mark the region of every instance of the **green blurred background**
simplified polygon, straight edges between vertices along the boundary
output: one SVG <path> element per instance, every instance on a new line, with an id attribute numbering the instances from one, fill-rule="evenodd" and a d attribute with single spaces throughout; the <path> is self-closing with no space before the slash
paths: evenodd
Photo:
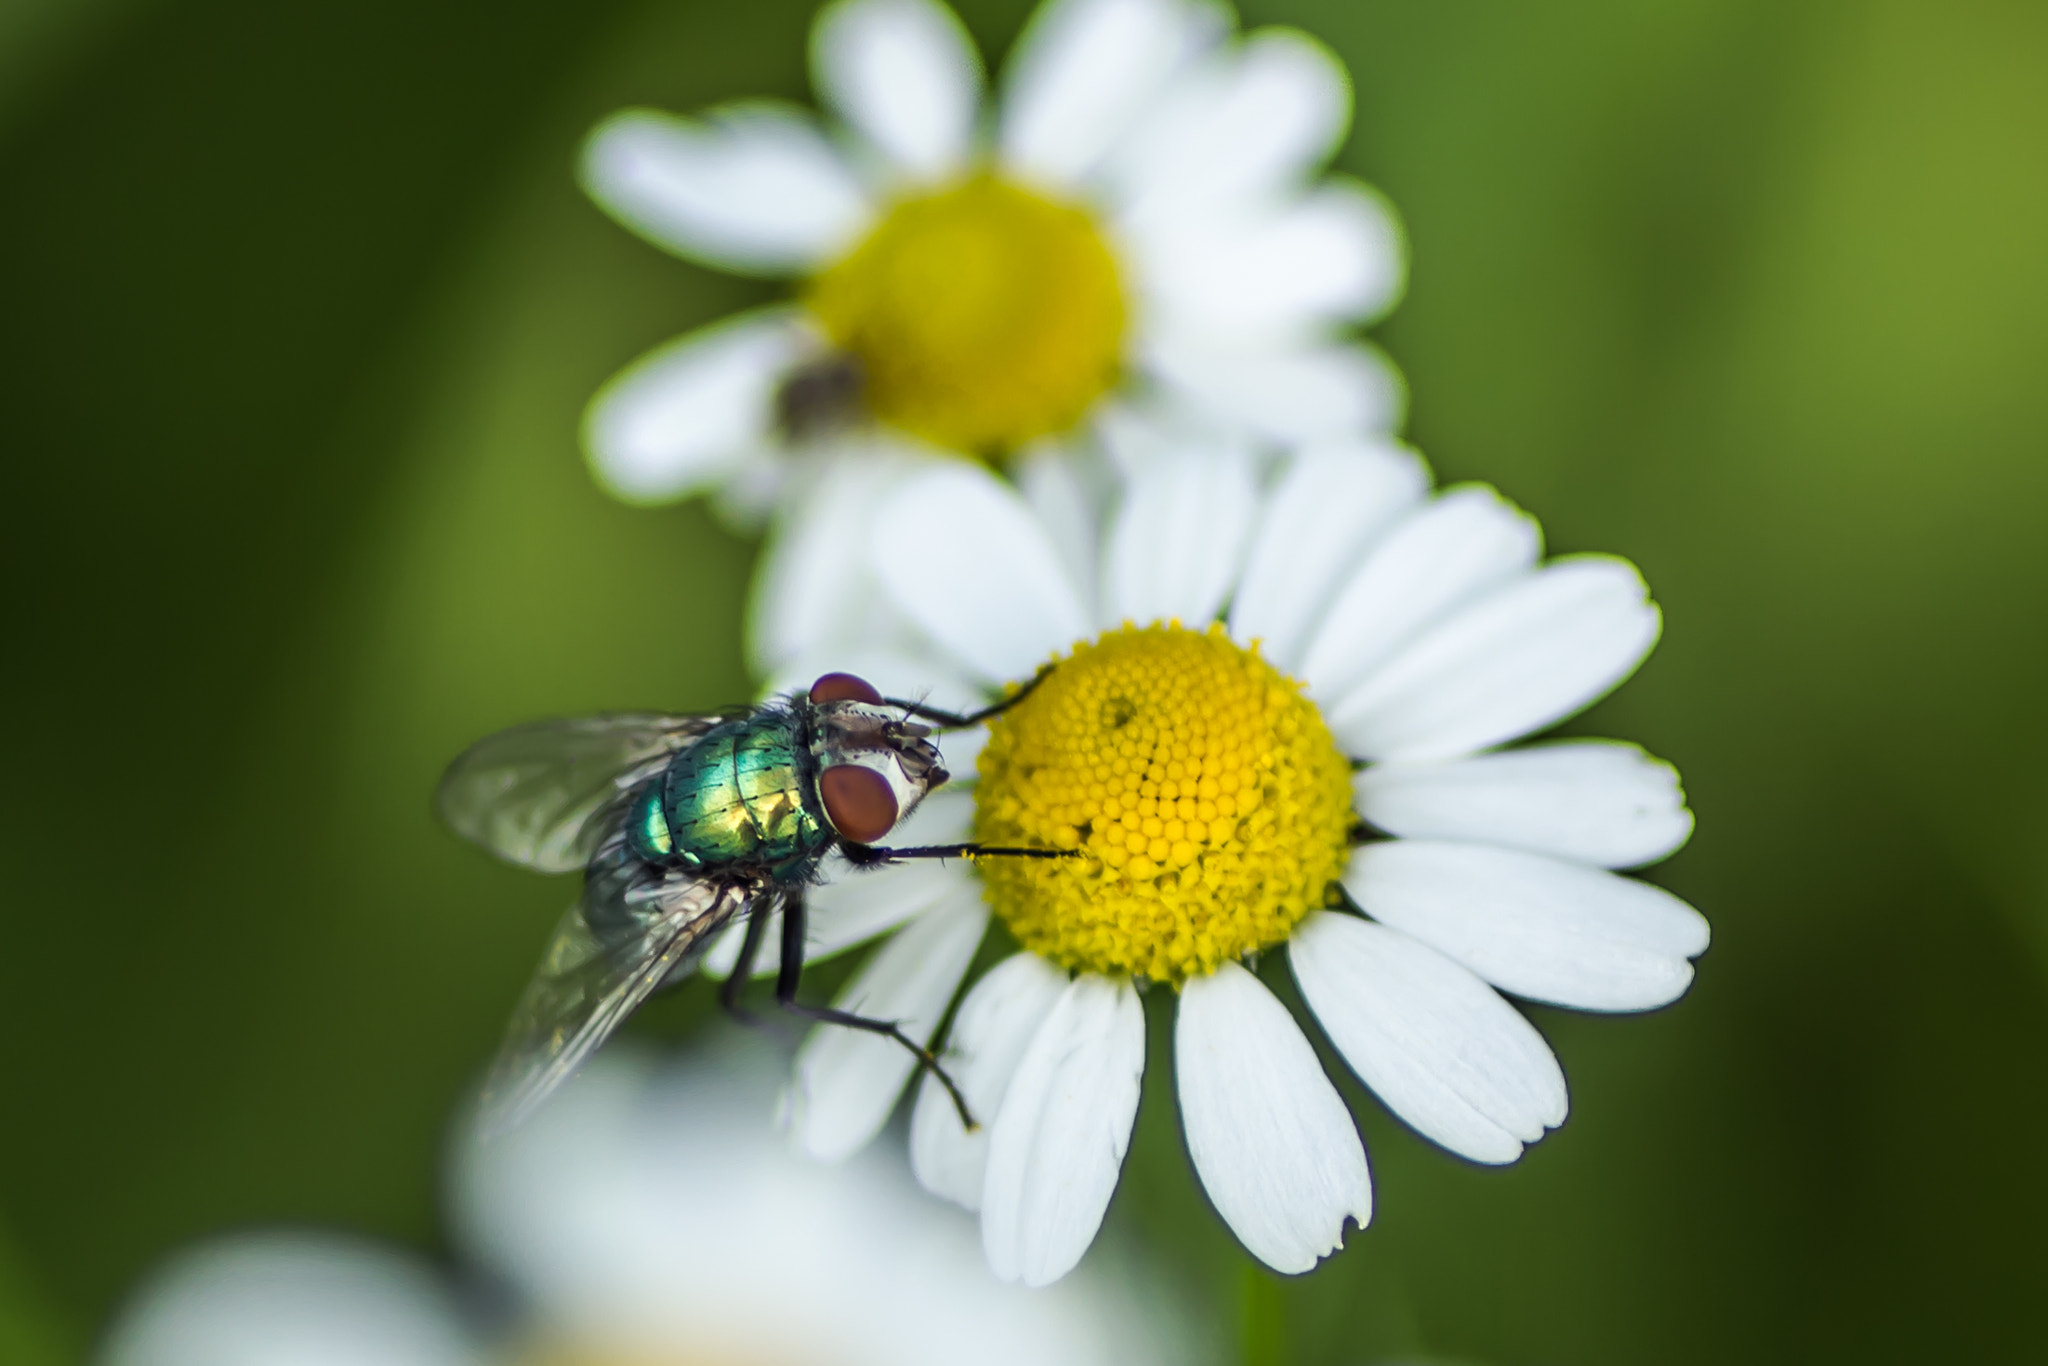
<path id="1" fill-rule="evenodd" d="M 2017 1361 L 2042 1357 L 2048 1170 L 2032 1146 L 2048 1121 L 2048 645 L 2048 8 L 2036 3 L 1258 2 L 1246 23 L 1297 22 L 1330 41 L 1354 72 L 1358 111 L 1342 164 L 1386 188 L 1411 229 L 1412 287 L 1381 338 L 1413 384 L 1411 434 L 1445 478 L 1487 478 L 1542 518 L 1554 550 L 1612 549 L 1638 561 L 1668 614 L 1665 641 L 1638 679 L 1574 728 L 1635 738 L 1680 764 L 1701 825 L 1691 846 L 1654 875 L 1707 912 L 1717 937 L 1688 999 L 1650 1018 L 1537 1014 L 1572 1079 L 1573 1118 L 1513 1169 L 1473 1169 L 1413 1138 L 1355 1091 L 1381 1192 L 1376 1223 L 1319 1272 L 1292 1282 L 1252 1270 L 1200 1201 L 1156 1062 L 1113 1226 L 1221 1307 L 1216 1328 L 1248 1362 L 1350 1364 L 1393 1356 L 1512 1363 Z M 71 1360 L 138 1272 L 183 1239 L 256 1221 L 327 1221 L 439 1249 L 435 1173 L 448 1106 L 490 1047 L 565 889 L 491 866 L 432 827 L 426 799 L 439 764 L 475 735 L 536 713 L 725 703 L 751 691 L 736 645 L 751 551 L 693 507 L 639 512 L 606 502 L 583 472 L 574 430 L 587 394 L 641 349 L 767 292 L 669 259 L 608 223 L 571 185 L 578 136 L 611 108 L 803 91 L 807 2 L 270 5 L 249 0 L 8 0 L 0 9 L 0 457 L 5 476 L 8 754 L 0 1000 L 0 1360 Z M 990 0 L 965 12 L 991 52 L 1008 46 L 1026 0 Z M 651 1009 L 639 1032 L 681 1034 L 705 1008 L 694 988 Z"/>

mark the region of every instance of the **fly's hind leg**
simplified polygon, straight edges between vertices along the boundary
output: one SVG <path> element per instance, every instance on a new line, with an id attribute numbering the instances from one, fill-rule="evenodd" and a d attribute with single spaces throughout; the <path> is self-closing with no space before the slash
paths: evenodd
<path id="1" fill-rule="evenodd" d="M 801 892 L 792 892 L 784 904 L 780 963 L 776 985 L 776 1000 L 781 1008 L 802 1018 L 868 1032 L 889 1038 L 912 1053 L 922 1071 L 929 1072 L 945 1088 L 965 1129 L 972 1132 L 979 1128 L 960 1089 L 931 1050 L 904 1033 L 897 1022 L 871 1018 L 830 1007 L 806 1005 L 795 999 L 802 971 L 806 915 Z"/>

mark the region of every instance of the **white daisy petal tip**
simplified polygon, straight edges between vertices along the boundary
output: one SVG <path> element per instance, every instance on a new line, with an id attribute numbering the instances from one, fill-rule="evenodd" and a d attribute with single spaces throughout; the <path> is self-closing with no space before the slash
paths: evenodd
<path id="1" fill-rule="evenodd" d="M 1282 203 L 1228 212 L 1186 214 L 1127 234 L 1135 290 L 1144 303 L 1149 331 L 1197 334 L 1220 348 L 1298 344 L 1345 326 L 1368 323 L 1390 309 L 1405 281 L 1406 259 L 1401 231 L 1387 199 L 1357 180 L 1334 176 Z"/>
<path id="2" fill-rule="evenodd" d="M 990 1129 L 981 1223 L 985 1255 L 996 1278 L 1035 1287 L 1054 1283 L 1074 1268 L 1095 1237 L 1117 1183 L 1136 1114 L 1144 1061 L 1144 1017 L 1131 984 L 1085 973 L 1067 985 L 1026 1048 Z"/>
<path id="3" fill-rule="evenodd" d="M 999 140 L 1003 163 L 1026 176 L 1058 187 L 1087 181 L 1175 73 L 1194 55 L 1216 44 L 1234 24 L 1225 6 L 1181 0 L 1049 0 L 1036 8 L 1016 43 L 1005 78 Z"/>
<path id="4" fill-rule="evenodd" d="M 773 461 L 775 393 L 805 344 L 801 327 L 784 309 L 769 309 L 721 321 L 679 338 L 641 357 L 605 384 L 587 406 L 582 424 L 582 442 L 595 479 L 612 495 L 630 504 L 658 506 L 720 485 L 751 459 Z"/>
<path id="5" fill-rule="evenodd" d="M 1369 326 L 1383 319 L 1395 309 L 1405 295 L 1412 256 L 1405 220 L 1385 192 L 1357 177 L 1333 173 L 1316 192 L 1348 207 L 1351 228 L 1367 245 L 1367 259 L 1374 268 L 1357 286 L 1359 296 L 1348 319 L 1355 326 Z"/>
<path id="6" fill-rule="evenodd" d="M 1502 990 L 1530 1000 L 1590 1011 L 1631 1012 L 1667 1006 L 1685 994 L 1693 978 L 1692 960 L 1709 948 L 1710 930 L 1704 915 L 1668 891 L 1635 878 L 1542 855 L 1479 844 L 1399 838 L 1359 849 L 1342 879 L 1350 895 L 1374 919 L 1430 946 Z"/>
<path id="7" fill-rule="evenodd" d="M 1323 164 L 1341 143 L 1351 118 L 1351 84 L 1344 67 L 1326 45 L 1300 30 L 1276 27 L 1256 30 L 1234 45 L 1190 66 L 1118 149 L 1113 174 L 1126 198 L 1120 217 L 1134 227 L 1164 223 L 1178 215 L 1279 198 Z"/>
<path id="8" fill-rule="evenodd" d="M 1557 559 L 1469 603 L 1415 639 L 1329 708 L 1329 724 L 1350 753 L 1369 759 L 1441 759 L 1470 754 L 1541 731 L 1586 709 L 1624 682 L 1650 653 L 1661 634 L 1661 614 L 1634 565 L 1614 555 L 1576 555 Z"/>
<path id="9" fill-rule="evenodd" d="M 1338 723 L 1352 694 L 1412 640 L 1462 610 L 1468 603 L 1533 568 L 1541 552 L 1541 533 L 1536 521 L 1486 485 L 1458 485 L 1412 507 L 1371 548 L 1333 591 L 1331 602 L 1315 623 L 1304 650 L 1300 673 Z M 1355 739 L 1339 730 L 1340 737 L 1355 745 Z"/>
<path id="10" fill-rule="evenodd" d="M 730 104 L 687 119 L 640 107 L 622 110 L 598 125 L 587 138 L 579 165 L 579 180 L 592 199 L 621 223 L 657 245 L 685 257 L 734 272 L 776 275 L 812 268 L 846 248 L 872 219 L 872 205 L 850 170 L 800 107 L 761 99 Z"/>
<path id="11" fill-rule="evenodd" d="M 969 157 L 982 82 L 979 52 L 952 10 L 934 0 L 837 0 L 820 11 L 812 29 L 811 58 L 814 82 L 822 97 L 887 159 L 900 177 L 935 180 L 956 170 Z"/>
<path id="12" fill-rule="evenodd" d="M 1598 739 L 1556 741 L 1450 761 L 1372 764 L 1353 780 L 1358 813 L 1371 824 L 1396 836 L 1487 843 L 1606 868 L 1635 868 L 1655 862 L 1682 848 L 1695 827 L 1676 768 L 1631 743 Z"/>
<path id="13" fill-rule="evenodd" d="M 1361 917 L 1320 911 L 1300 925 L 1288 949 L 1290 968 L 1318 1022 L 1352 1069 L 1392 1112 L 1422 1136 L 1471 1161 L 1492 1165 L 1513 1163 L 1532 1142 L 1564 1121 L 1569 1104 L 1565 1080 L 1553 1053 L 1533 1026 L 1478 976 L 1415 939 Z"/>
<path id="14" fill-rule="evenodd" d="M 1357 565 L 1403 516 L 1422 501 L 1430 485 L 1427 467 L 1418 454 L 1387 439 L 1348 438 L 1307 444 L 1298 449 L 1268 498 L 1240 580 L 1232 597 L 1230 630 L 1239 643 L 1262 639 L 1266 657 L 1287 673 L 1305 677 L 1303 662 L 1313 632 L 1326 620 L 1332 597 Z"/>
<path id="15" fill-rule="evenodd" d="M 1347 1221 L 1363 1229 L 1372 1217 L 1372 1188 L 1365 1152 L 1348 1110 L 1319 1065 L 1313 1050 L 1283 1005 L 1245 967 L 1228 961 L 1211 975 L 1190 979 L 1181 992 L 1175 1027 L 1175 1065 L 1183 1125 L 1191 1157 L 1214 1207 L 1249 1252 L 1282 1273 L 1302 1274 L 1342 1246 Z"/>
<path id="16" fill-rule="evenodd" d="M 1306 30 L 1281 24 L 1259 28 L 1245 37 L 1243 59 L 1266 69 L 1257 74 L 1276 85 L 1291 87 L 1304 127 L 1303 148 L 1309 159 L 1301 169 L 1310 170 L 1335 153 L 1349 131 L 1354 104 L 1354 90 L 1347 66 L 1329 44 Z"/>

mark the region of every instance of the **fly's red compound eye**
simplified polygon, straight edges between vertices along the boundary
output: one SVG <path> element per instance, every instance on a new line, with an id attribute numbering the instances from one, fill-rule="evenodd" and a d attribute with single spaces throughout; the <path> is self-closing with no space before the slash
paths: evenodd
<path id="1" fill-rule="evenodd" d="M 879 704 L 882 700 L 878 691 L 864 679 L 850 673 L 832 672 L 820 676 L 809 690 L 809 700 L 815 704 L 845 701 Z"/>
<path id="2" fill-rule="evenodd" d="M 871 843 L 886 836 L 896 823 L 899 809 L 892 787 L 886 778 L 874 769 L 855 764 L 839 764 L 825 768 L 819 778 L 819 793 L 828 818 L 841 836 L 857 843 Z"/>

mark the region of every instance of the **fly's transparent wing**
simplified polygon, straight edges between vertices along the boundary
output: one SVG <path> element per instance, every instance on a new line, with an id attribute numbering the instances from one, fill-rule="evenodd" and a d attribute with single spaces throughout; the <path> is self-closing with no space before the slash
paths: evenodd
<path id="1" fill-rule="evenodd" d="M 533 981 L 522 996 L 483 1089 L 478 1127 L 488 1136 L 520 1123 L 659 987 L 700 955 L 711 937 L 760 893 L 753 883 L 703 880 L 637 866 L 616 857 L 593 869 L 582 900 L 568 912 L 554 934 Z"/>
<path id="2" fill-rule="evenodd" d="M 606 822 L 592 820 L 631 787 L 660 770 L 672 756 L 727 718 L 723 715 L 623 714 L 536 723 L 501 732 L 475 744 L 450 765 L 437 791 L 437 808 L 453 830 L 506 860 L 544 872 L 566 872 L 583 868 L 604 836 Z"/>

